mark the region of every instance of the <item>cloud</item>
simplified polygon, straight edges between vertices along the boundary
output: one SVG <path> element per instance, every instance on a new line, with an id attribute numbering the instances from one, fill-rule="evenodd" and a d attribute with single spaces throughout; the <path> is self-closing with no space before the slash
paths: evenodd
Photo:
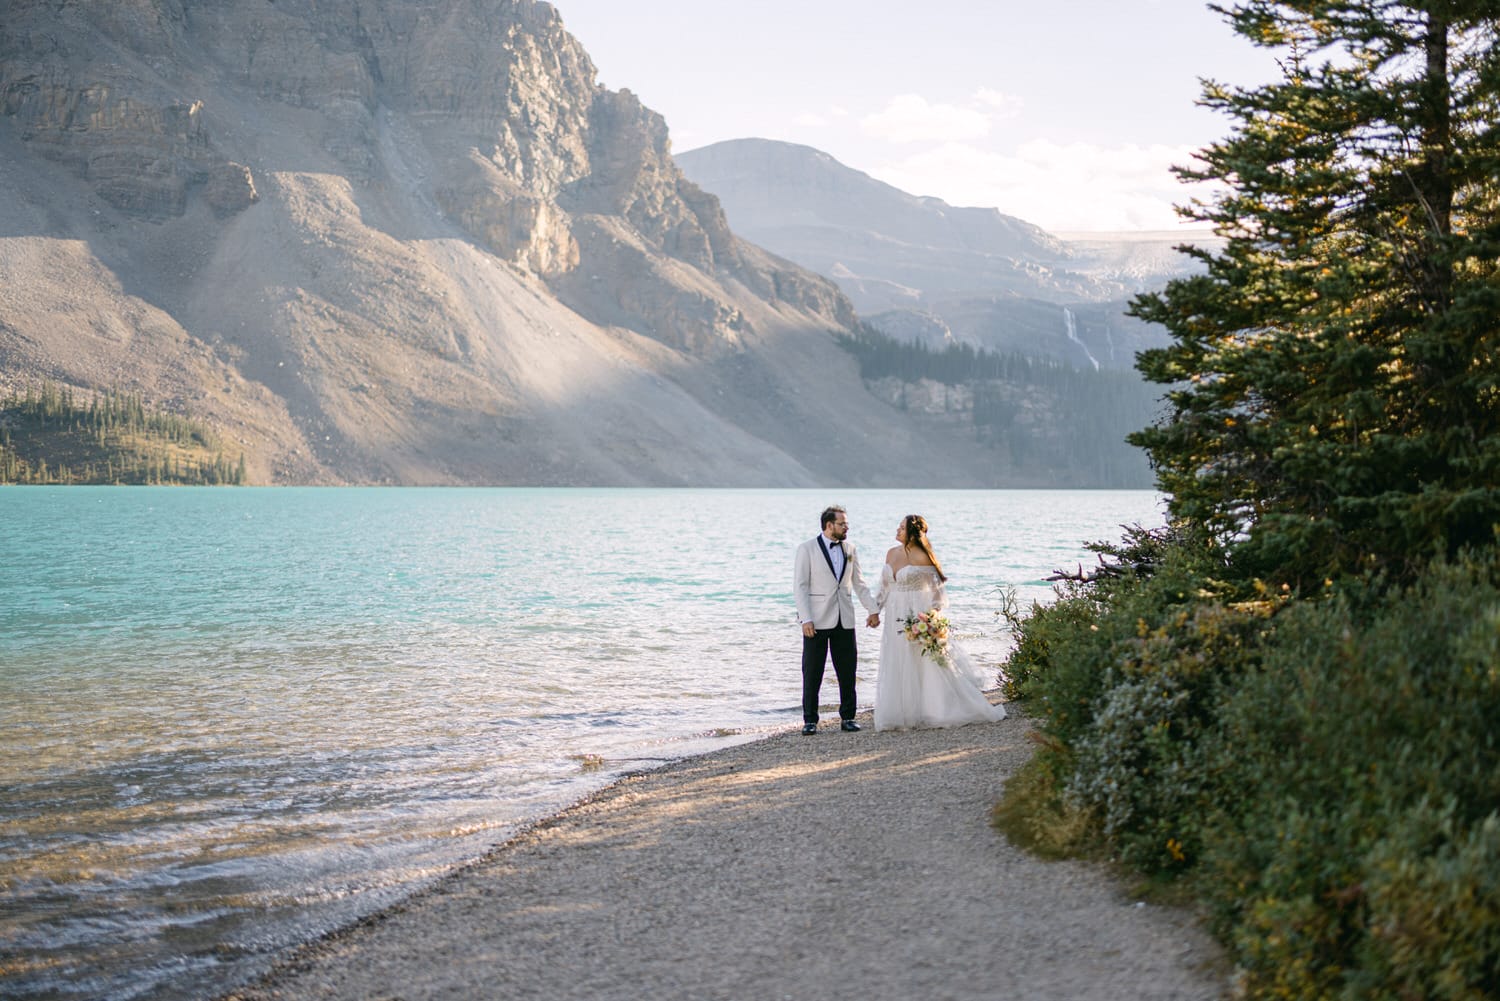
<path id="1" fill-rule="evenodd" d="M 863 132 L 873 137 L 896 143 L 930 142 L 959 143 L 982 138 L 990 132 L 992 116 L 984 110 L 941 103 L 932 103 L 920 95 L 906 94 L 892 98 L 883 110 L 865 116 L 859 123 Z"/>
<path id="2" fill-rule="evenodd" d="M 1036 139 L 1009 151 L 993 151 L 958 142 L 946 143 L 870 170 L 871 175 L 914 194 L 936 196 L 954 205 L 994 207 L 1053 231 L 1172 229 L 1182 224 L 1172 207 L 1207 193 L 1203 186 L 1183 185 L 1170 171 L 1171 165 L 1191 163 L 1192 147 L 1130 144 L 1111 147 L 1085 143 L 1061 143 Z"/>
<path id="3" fill-rule="evenodd" d="M 989 88 L 979 88 L 972 97 L 973 103 L 991 109 L 993 119 L 1004 120 L 1019 117 L 1024 109 L 1024 100 L 1017 96 L 1011 95 Z"/>

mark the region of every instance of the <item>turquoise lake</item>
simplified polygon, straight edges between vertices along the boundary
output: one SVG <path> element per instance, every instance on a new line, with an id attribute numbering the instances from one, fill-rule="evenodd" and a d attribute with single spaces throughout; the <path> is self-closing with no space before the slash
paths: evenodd
<path id="1" fill-rule="evenodd" d="M 23 488 L 0 488 L 0 996 L 19 998 L 191 998 L 213 996 L 265 968 L 280 951 L 391 903 L 627 771 L 800 725 L 800 637 L 790 594 L 793 548 L 816 533 L 821 508 L 842 503 L 871 580 L 903 514 L 922 513 L 950 577 L 950 614 L 965 645 L 998 670 L 1010 643 L 995 614 L 1004 586 L 1026 601 L 1051 599 L 1050 571 L 1092 561 L 1083 541 L 1119 538 L 1121 524 L 1160 524 L 1160 498 L 1150 491 Z M 871 705 L 879 650 L 878 630 L 859 631 L 861 708 Z M 837 702 L 830 672 L 823 701 Z"/>

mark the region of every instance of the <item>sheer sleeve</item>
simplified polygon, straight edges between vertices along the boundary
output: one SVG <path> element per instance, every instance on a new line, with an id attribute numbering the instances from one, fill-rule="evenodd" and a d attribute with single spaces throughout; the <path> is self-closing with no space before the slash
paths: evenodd
<path id="1" fill-rule="evenodd" d="M 881 578 L 875 598 L 877 609 L 883 610 L 891 588 L 894 583 L 894 573 L 889 563 L 882 563 Z"/>
<path id="2" fill-rule="evenodd" d="M 935 609 L 945 610 L 948 606 L 945 584 L 934 575 L 933 582 L 933 605 Z"/>

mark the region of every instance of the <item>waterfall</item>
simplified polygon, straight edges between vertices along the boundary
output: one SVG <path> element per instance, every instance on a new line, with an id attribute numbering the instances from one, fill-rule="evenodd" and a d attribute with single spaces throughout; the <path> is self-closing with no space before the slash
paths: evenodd
<path id="1" fill-rule="evenodd" d="M 1100 369 L 1100 364 L 1077 335 L 1075 316 L 1070 308 L 1063 307 L 1066 332 L 1068 339 L 1080 347 L 1096 371 Z"/>

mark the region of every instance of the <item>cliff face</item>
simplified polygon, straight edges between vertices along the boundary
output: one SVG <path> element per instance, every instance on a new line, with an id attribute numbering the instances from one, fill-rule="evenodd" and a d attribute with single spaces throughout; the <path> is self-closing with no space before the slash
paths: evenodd
<path id="1" fill-rule="evenodd" d="M 210 419 L 247 450 L 252 478 L 271 481 L 741 484 L 1003 482 L 1003 472 L 971 462 L 967 442 L 919 446 L 914 426 L 865 391 L 853 363 L 826 334 L 854 323 L 853 308 L 833 284 L 736 238 L 717 201 L 685 178 L 672 160 L 666 124 L 629 93 L 599 88 L 591 62 L 550 4 L 521 0 L 0 0 L 0 178 L 15 196 L 0 205 L 0 389 L 45 377 L 85 388 L 130 389 Z M 846 447 L 833 456 L 812 428 Z"/>
<path id="2" fill-rule="evenodd" d="M 176 29 L 184 18 L 180 7 L 126 0 L 108 4 L 8 4 L 0 24 L 0 112 L 12 119 L 21 139 L 42 155 L 67 165 L 88 179 L 92 188 L 113 207 L 138 218 L 159 219 L 184 212 L 189 189 L 200 186 L 214 207 L 230 213 L 255 201 L 254 183 L 247 169 L 224 158 L 212 145 L 204 121 L 203 102 L 172 91 L 149 67 L 168 64 L 177 55 Z"/>
<path id="3" fill-rule="evenodd" d="M 311 3 L 221 2 L 189 5 L 171 0 L 75 0 L 61 4 L 13 2 L 0 35 L 0 106 L 33 149 L 78 171 L 104 200 L 130 216 L 153 221 L 184 214 L 190 194 L 200 194 L 222 216 L 256 202 L 255 174 L 226 150 L 237 145 L 229 123 L 209 124 L 204 97 L 224 78 L 241 94 L 316 113 L 315 136 L 343 175 L 362 183 L 379 180 L 381 113 L 406 119 L 436 169 L 430 188 L 441 210 L 496 256 L 551 279 L 662 254 L 710 275 L 724 269 L 764 293 L 772 287 L 762 269 L 747 265 L 718 205 L 683 177 L 670 158 L 666 124 L 629 93 L 598 89 L 592 64 L 550 4 L 488 0 Z M 694 294 L 667 304 L 677 323 L 660 324 L 661 315 L 625 308 L 623 318 L 663 331 L 668 339 L 733 338 L 735 313 Z M 586 283 L 563 282 L 586 312 L 620 320 L 620 307 Z M 822 311 L 843 309 L 836 297 L 801 284 L 807 304 Z M 634 247 L 621 250 L 614 221 L 623 222 Z"/>

